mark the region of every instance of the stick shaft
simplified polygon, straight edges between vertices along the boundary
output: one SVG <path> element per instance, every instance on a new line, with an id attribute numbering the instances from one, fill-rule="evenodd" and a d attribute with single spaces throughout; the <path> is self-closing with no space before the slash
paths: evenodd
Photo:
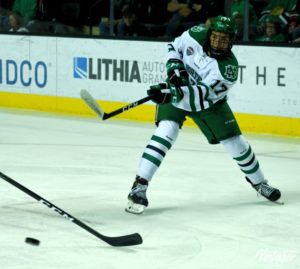
<path id="1" fill-rule="evenodd" d="M 16 187 L 36 200 L 40 202 L 46 206 L 62 216 L 66 219 L 76 224 L 82 228 L 100 239 L 113 246 L 125 246 L 141 244 L 142 240 L 141 236 L 137 233 L 123 236 L 115 237 L 109 237 L 101 234 L 84 223 L 70 214 L 65 211 L 34 192 L 19 183 L 1 172 L 0 173 L 0 177 L 9 183 Z"/>
<path id="2" fill-rule="evenodd" d="M 152 99 L 152 96 L 148 96 L 146 97 L 145 97 L 129 104 L 125 106 L 115 110 L 109 113 L 105 113 L 103 119 L 104 120 L 105 120 L 120 114 L 124 112 L 134 108 L 138 106 L 147 102 Z"/>
<path id="3" fill-rule="evenodd" d="M 105 120 L 120 114 L 124 112 L 134 108 L 140 105 L 145 103 L 153 98 L 153 96 L 147 96 L 143 98 L 129 104 L 113 111 L 109 113 L 105 113 L 100 106 L 96 101 L 92 95 L 87 91 L 87 90 L 83 89 L 80 91 L 80 95 L 83 100 L 102 120 Z"/>

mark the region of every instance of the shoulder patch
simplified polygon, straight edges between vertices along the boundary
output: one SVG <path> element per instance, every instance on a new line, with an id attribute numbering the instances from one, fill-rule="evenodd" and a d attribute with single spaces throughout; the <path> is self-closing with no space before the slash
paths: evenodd
<path id="1" fill-rule="evenodd" d="M 238 63 L 234 55 L 231 53 L 227 58 L 218 62 L 220 71 L 223 77 L 227 80 L 233 82 L 237 80 L 238 76 Z"/>
<path id="2" fill-rule="evenodd" d="M 229 80 L 232 81 L 236 80 L 238 75 L 238 70 L 237 66 L 229 64 L 224 66 L 225 68 L 224 77 Z"/>

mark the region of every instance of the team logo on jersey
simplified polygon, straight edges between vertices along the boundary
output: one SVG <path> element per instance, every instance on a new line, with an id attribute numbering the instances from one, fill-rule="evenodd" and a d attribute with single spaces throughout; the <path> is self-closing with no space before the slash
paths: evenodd
<path id="1" fill-rule="evenodd" d="M 229 65 L 225 66 L 225 71 L 224 76 L 228 79 L 233 80 L 237 79 L 238 71 L 237 66 L 232 65 Z"/>
<path id="2" fill-rule="evenodd" d="M 194 54 L 194 49 L 192 47 L 188 47 L 186 51 L 186 54 L 189 56 Z"/>

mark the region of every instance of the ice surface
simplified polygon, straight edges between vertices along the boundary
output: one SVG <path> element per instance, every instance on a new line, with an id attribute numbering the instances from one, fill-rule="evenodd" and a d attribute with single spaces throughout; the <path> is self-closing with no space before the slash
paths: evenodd
<path id="1" fill-rule="evenodd" d="M 276 205 L 257 196 L 237 166 L 225 152 L 221 145 L 208 145 L 202 134 L 197 129 L 183 128 L 176 144 L 167 156 L 148 188 L 149 206 L 143 215 L 131 215 L 124 211 L 128 193 L 133 182 L 138 162 L 144 147 L 153 133 L 155 125 L 112 120 L 106 121 L 88 118 L 67 117 L 6 110 L 0 110 L 0 171 L 6 174 L 103 234 L 111 236 L 123 235 L 138 232 L 143 236 L 144 244 L 134 247 L 114 248 L 37 202 L 32 198 L 7 182 L 0 180 L 0 268 L 7 269 L 58 269 L 62 268 L 145 269 L 237 269 L 300 268 L 300 139 L 245 134 L 257 156 L 267 178 L 271 184 L 281 189 L 285 206 Z M 39 247 L 24 244 L 25 237 L 33 237 L 42 241 Z"/>

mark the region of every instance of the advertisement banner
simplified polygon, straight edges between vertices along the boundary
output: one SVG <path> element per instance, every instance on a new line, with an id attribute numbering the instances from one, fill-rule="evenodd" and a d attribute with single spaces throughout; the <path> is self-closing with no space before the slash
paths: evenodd
<path id="1" fill-rule="evenodd" d="M 56 95 L 56 73 L 58 69 L 56 65 L 56 38 L 24 36 L 1 35 L 0 40 L 2 48 L 0 51 L 0 87 L 1 91 L 22 93 L 48 95 Z"/>
<path id="2" fill-rule="evenodd" d="M 300 49 L 298 48 L 255 46 L 235 46 L 233 50 L 239 62 L 239 76 L 238 81 L 231 92 L 229 101 L 232 105 L 233 110 L 239 112 L 244 113 L 293 117 L 300 118 L 300 96 L 299 98 L 300 83 L 299 68 L 297 67 L 300 61 Z"/>
<path id="3" fill-rule="evenodd" d="M 131 102 L 145 96 L 150 85 L 165 81 L 165 66 L 167 51 L 167 42 L 94 39 L 79 38 L 0 35 L 0 41 L 3 48 L 0 52 L 0 91 L 54 96 L 63 97 L 79 98 L 80 89 L 86 89 L 98 99 L 119 102 Z M 300 88 L 300 78 L 298 68 L 300 60 L 300 49 L 286 47 L 240 46 L 234 46 L 233 50 L 239 62 L 239 76 L 238 81 L 229 94 L 229 100 L 234 112 L 253 114 L 300 118 L 300 98 L 298 93 Z"/>
<path id="4" fill-rule="evenodd" d="M 59 94 L 65 96 L 76 96 L 77 92 L 82 88 L 89 90 L 97 98 L 112 101 L 130 102 L 135 99 L 143 97 L 150 85 L 159 83 L 165 79 L 165 69 L 166 47 L 165 43 L 152 42 L 111 40 L 93 39 L 95 40 L 79 39 L 66 39 L 58 39 L 58 66 L 60 71 L 57 78 L 58 82 Z"/>

